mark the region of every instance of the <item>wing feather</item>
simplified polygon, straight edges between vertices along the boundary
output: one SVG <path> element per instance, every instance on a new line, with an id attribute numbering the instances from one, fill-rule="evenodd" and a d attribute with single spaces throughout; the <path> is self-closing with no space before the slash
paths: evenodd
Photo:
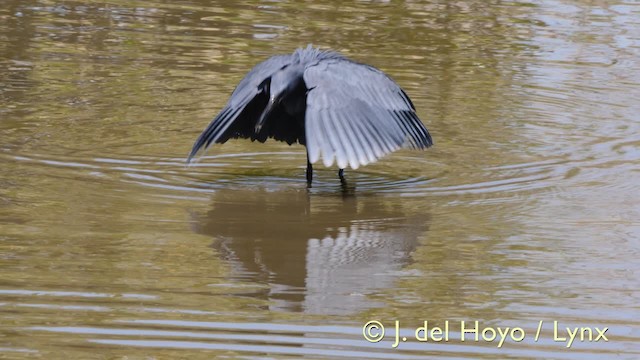
<path id="1" fill-rule="evenodd" d="M 419 135 L 413 125 L 410 119 L 404 115 L 403 111 L 393 111 L 392 114 L 399 122 L 402 127 L 404 132 L 409 135 L 407 138 L 408 142 L 408 146 L 414 149 L 419 147 L 417 142 L 419 138 Z"/>
<path id="2" fill-rule="evenodd" d="M 198 152 L 200 148 L 204 147 L 206 149 L 212 142 L 216 142 L 224 133 L 229 127 L 245 107 L 246 103 L 238 107 L 234 108 L 228 105 L 222 110 L 220 114 L 216 116 L 196 140 L 186 162 L 190 162 L 193 157 Z"/>
<path id="3" fill-rule="evenodd" d="M 340 119 L 341 124 L 342 123 L 347 135 L 353 144 L 355 155 L 358 161 L 351 163 L 351 167 L 362 165 L 369 163 L 368 157 L 368 153 L 371 147 L 369 143 L 366 141 L 364 136 L 355 125 L 355 119 L 347 117 L 341 113 L 337 113 L 337 115 Z"/>
<path id="4" fill-rule="evenodd" d="M 331 116 L 338 129 L 340 134 L 342 134 L 342 142 L 345 146 L 344 147 L 346 154 L 347 161 L 352 168 L 356 169 L 359 165 L 358 151 L 359 145 L 356 139 L 351 132 L 347 124 L 348 120 L 346 120 L 341 117 L 341 113 L 332 111 Z"/>
<path id="5" fill-rule="evenodd" d="M 377 145 L 374 149 L 376 150 L 375 157 L 372 162 L 383 156 L 390 151 L 388 147 L 386 138 L 380 134 L 378 129 L 376 129 L 374 121 L 375 117 L 367 117 L 365 112 L 362 115 L 363 120 L 361 124 L 367 128 L 369 135 L 368 139 Z"/>
<path id="6" fill-rule="evenodd" d="M 353 121 L 352 124 L 353 126 L 358 128 L 360 132 L 362 140 L 368 144 L 367 159 L 367 163 L 374 162 L 378 158 L 384 155 L 380 141 L 381 141 L 376 135 L 375 137 L 375 132 L 371 129 L 366 118 L 362 121 Z"/>
<path id="7" fill-rule="evenodd" d="M 224 132 L 231 124 L 236 118 L 239 114 L 244 108 L 244 106 L 236 108 L 227 108 L 220 117 L 216 121 L 211 124 L 215 126 L 213 126 L 205 132 L 207 136 L 205 146 L 207 147 L 213 142 L 217 141 Z"/>
<path id="8" fill-rule="evenodd" d="M 252 98 L 257 94 L 257 90 L 266 79 L 271 77 L 271 75 L 292 61 L 292 55 L 289 54 L 285 55 L 276 55 L 269 58 L 253 67 L 237 85 L 232 94 L 229 101 L 229 105 L 236 107 L 242 102 L 241 100 L 248 97 Z"/>
<path id="9" fill-rule="evenodd" d="M 243 114 L 248 105 L 259 95 L 263 92 L 261 86 L 272 74 L 291 62 L 292 55 L 276 55 L 258 64 L 251 70 L 247 73 L 234 90 L 229 100 L 223 109 L 208 125 L 196 140 L 186 162 L 190 162 L 201 148 L 208 148 L 212 143 L 225 142 L 231 135 L 227 132 L 232 131 L 234 122 L 240 121 L 246 116 L 252 117 L 256 114 Z"/>
<path id="10" fill-rule="evenodd" d="M 385 155 L 402 147 L 407 147 L 423 149 L 432 145 L 432 140 L 427 130 L 417 116 L 411 100 L 395 82 L 378 69 L 344 59 L 324 59 L 311 64 L 305 69 L 304 80 L 308 89 L 305 133 L 309 148 L 310 161 L 314 162 L 322 158 L 325 166 L 331 166 L 335 159 L 339 167 L 349 166 L 355 168 L 377 160 Z"/>
<path id="11" fill-rule="evenodd" d="M 319 141 L 320 138 L 324 138 L 324 136 L 321 135 L 310 138 L 306 138 L 306 142 L 308 157 L 310 162 L 313 163 L 317 162 L 320 158 L 322 152 L 322 145 Z M 323 130 L 320 124 L 319 115 L 318 111 L 308 111 L 305 118 L 305 128 L 310 129 L 304 131 L 314 133 L 321 134 Z"/>
<path id="12" fill-rule="evenodd" d="M 426 128 L 422 124 L 420 120 L 415 112 L 405 112 L 407 111 L 401 113 L 404 117 L 408 119 L 410 124 L 413 124 L 413 129 L 417 132 L 415 140 L 420 149 L 430 147 L 433 143 L 431 136 Z"/>
<path id="13" fill-rule="evenodd" d="M 340 132 L 336 123 L 332 118 L 329 109 L 325 109 L 321 112 L 323 121 L 321 122 L 325 125 L 326 133 L 329 138 L 337 164 L 342 168 L 346 167 L 347 161 L 346 151 L 344 148 L 344 143 L 341 137 Z M 331 165 L 326 165 L 326 159 L 324 165 L 329 166 Z"/>

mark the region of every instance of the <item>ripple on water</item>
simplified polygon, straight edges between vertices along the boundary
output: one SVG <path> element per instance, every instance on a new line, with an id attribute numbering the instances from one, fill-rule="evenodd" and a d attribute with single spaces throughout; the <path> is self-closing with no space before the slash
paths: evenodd
<path id="1" fill-rule="evenodd" d="M 184 158 L 133 156 L 116 158 L 104 157 L 84 157 L 72 155 L 39 154 L 17 155 L 4 152 L 0 155 L 15 162 L 38 168 L 52 176 L 87 180 L 98 177 L 104 179 L 172 192 L 189 193 L 206 193 L 221 189 L 249 189 L 257 187 L 269 189 L 306 188 L 305 171 L 303 152 L 258 152 L 235 154 L 225 154 L 204 156 L 197 162 L 187 165 Z M 328 169 L 317 165 L 314 170 L 314 180 L 311 193 L 324 193 L 349 192 L 391 194 L 414 197 L 510 193 L 553 187 L 553 181 L 565 176 L 571 163 L 560 159 L 506 165 L 474 170 L 467 175 L 458 173 L 450 174 L 445 170 L 435 174 L 430 171 L 435 167 L 428 156 L 396 156 L 392 159 L 387 159 L 356 170 L 346 169 L 347 186 L 342 186 L 337 178 L 336 169 Z M 51 167 L 59 171 L 50 172 Z M 171 197 L 177 194 L 163 194 Z M 460 183 L 461 179 L 469 182 Z"/>
<path id="2" fill-rule="evenodd" d="M 378 162 L 356 170 L 346 169 L 347 187 L 342 186 L 337 178 L 336 169 L 327 169 L 318 163 L 314 169 L 314 182 L 310 193 L 372 193 L 416 197 L 477 195 L 510 197 L 514 193 L 536 191 L 556 191 L 559 185 L 565 185 L 572 181 L 584 181 L 588 173 L 585 169 L 621 166 L 627 166 L 640 158 L 637 136 L 615 137 L 586 138 L 580 148 L 569 148 L 545 159 L 483 167 L 455 167 L 441 161 L 438 153 L 398 152 Z M 215 154 L 200 157 L 189 165 L 180 157 L 134 156 L 88 156 L 76 153 L 17 154 L 9 149 L 0 152 L 0 157 L 20 165 L 27 164 L 32 168 L 44 171 L 49 175 L 82 180 L 96 178 L 130 184 L 160 191 L 156 196 L 189 196 L 188 193 L 208 193 L 221 189 L 251 189 L 257 187 L 269 189 L 306 188 L 304 151 L 275 151 Z M 628 133 L 630 129 L 620 129 L 624 133 Z"/>
<path id="3" fill-rule="evenodd" d="M 285 324 L 262 322 L 228 322 L 195 320 L 147 319 L 131 319 L 113 320 L 109 326 L 100 327 L 83 325 L 71 326 L 35 326 L 23 328 L 24 332 L 36 337 L 44 333 L 67 337 L 71 333 L 77 342 L 86 342 L 126 348 L 184 349 L 234 352 L 240 355 L 268 354 L 272 356 L 292 355 L 301 356 L 314 355 L 350 358 L 395 359 L 430 359 L 435 357 L 466 358 L 470 356 L 547 357 L 573 359 L 577 350 L 583 357 L 594 358 L 608 354 L 617 354 L 620 345 L 631 349 L 633 337 L 629 337 L 629 329 L 624 329 L 617 343 L 579 343 L 580 348 L 564 353 L 557 353 L 558 342 L 552 341 L 553 335 L 543 331 L 539 340 L 533 341 L 534 328 L 523 330 L 530 335 L 520 342 L 513 342 L 508 338 L 503 347 L 497 347 L 496 343 L 471 341 L 462 342 L 459 328 L 451 328 L 449 342 L 415 342 L 415 329 L 401 328 L 397 336 L 394 328 L 388 329 L 383 341 L 372 343 L 363 339 L 362 328 L 353 326 L 301 324 Z M 406 339 L 396 348 L 391 347 L 396 336 Z M 25 347 L 24 351 L 32 351 Z"/>

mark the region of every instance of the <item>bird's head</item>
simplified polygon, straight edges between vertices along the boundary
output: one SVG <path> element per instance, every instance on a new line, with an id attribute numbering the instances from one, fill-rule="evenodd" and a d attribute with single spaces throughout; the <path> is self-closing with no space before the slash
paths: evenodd
<path id="1" fill-rule="evenodd" d="M 307 90 L 304 86 L 303 73 L 304 69 L 302 65 L 298 64 L 287 64 L 277 71 L 271 76 L 268 90 L 269 100 L 255 126 L 255 133 L 258 134 L 261 130 L 269 114 L 285 99 L 291 95 L 295 95 L 297 91 L 303 93 Z"/>
<path id="2" fill-rule="evenodd" d="M 303 83 L 303 74 L 304 68 L 299 64 L 289 64 L 280 69 L 271 76 L 269 91 L 270 102 L 275 103 L 280 101 L 284 98 L 298 90 L 300 90 Z"/>

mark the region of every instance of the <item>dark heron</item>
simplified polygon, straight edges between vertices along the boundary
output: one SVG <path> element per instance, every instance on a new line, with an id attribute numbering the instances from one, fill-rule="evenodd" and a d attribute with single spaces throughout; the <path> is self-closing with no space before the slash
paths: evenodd
<path id="1" fill-rule="evenodd" d="M 300 48 L 287 55 L 276 55 L 257 65 L 240 81 L 223 110 L 216 116 L 197 139 L 188 157 L 188 163 L 200 149 L 214 143 L 223 143 L 232 138 L 246 138 L 263 142 L 270 138 L 292 144 L 297 142 L 307 147 L 307 182 L 311 185 L 313 174 L 312 164 L 322 157 L 324 165 L 328 167 L 336 161 L 339 168 L 338 176 L 344 182 L 343 170 L 348 166 L 354 169 L 372 162 L 402 147 L 425 149 L 433 144 L 431 136 L 416 114 L 414 105 L 404 91 L 389 77 L 381 71 L 371 66 L 354 62 L 335 52 L 316 49 L 310 45 L 304 49 Z"/>

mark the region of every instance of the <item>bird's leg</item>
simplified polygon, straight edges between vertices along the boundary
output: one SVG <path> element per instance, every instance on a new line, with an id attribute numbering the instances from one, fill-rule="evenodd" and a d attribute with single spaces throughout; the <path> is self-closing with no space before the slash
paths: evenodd
<path id="1" fill-rule="evenodd" d="M 307 184 L 310 188 L 312 182 L 313 174 L 313 170 L 312 165 L 310 162 L 307 153 L 307 165 L 306 174 Z"/>
<path id="2" fill-rule="evenodd" d="M 345 177 L 344 176 L 344 169 L 339 169 L 338 175 L 340 179 L 341 183 L 345 183 L 346 181 Z"/>

